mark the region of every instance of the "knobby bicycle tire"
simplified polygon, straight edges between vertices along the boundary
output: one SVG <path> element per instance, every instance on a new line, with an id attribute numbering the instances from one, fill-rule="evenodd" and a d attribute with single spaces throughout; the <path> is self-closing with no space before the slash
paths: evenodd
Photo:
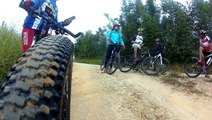
<path id="1" fill-rule="evenodd" d="M 157 75 L 161 70 L 161 66 L 160 61 L 158 58 L 156 61 L 154 57 L 146 57 L 142 62 L 141 67 L 143 68 L 141 68 L 144 73 L 151 76 Z M 152 65 L 152 61 L 154 61 L 153 63 Z"/>
<path id="2" fill-rule="evenodd" d="M 120 60 L 119 68 L 121 72 L 128 72 L 133 68 L 134 58 L 135 57 L 129 56 L 122 56 L 121 55 Z"/>
<path id="3" fill-rule="evenodd" d="M 64 111 L 63 104 L 69 105 L 71 102 L 64 103 L 64 96 L 65 88 L 65 83 L 70 84 L 70 81 L 65 81 L 71 79 L 72 68 L 68 69 L 68 68 L 73 66 L 68 66 L 69 64 L 72 65 L 72 61 L 73 43 L 66 37 L 61 36 L 57 35 L 52 35 L 44 38 L 39 41 L 24 54 L 13 66 L 8 74 L 7 79 L 4 83 L 2 87 L 2 93 L 0 99 L 0 119 L 5 120 L 37 120 L 60 119 L 69 119 L 69 115 L 70 109 Z M 70 99 L 70 92 L 69 95 L 68 99 Z M 65 111 L 67 113 L 60 113 Z M 69 73 L 66 72 L 69 71 Z"/>
<path id="4" fill-rule="evenodd" d="M 196 57 L 190 57 L 188 58 L 187 58 L 184 64 L 184 70 L 185 74 L 189 77 L 194 78 L 198 77 L 202 72 L 203 71 L 197 68 L 202 68 L 203 65 L 197 61 L 199 61 L 200 60 Z M 192 65 L 196 64 L 195 65 L 195 66 Z"/>
<path id="5" fill-rule="evenodd" d="M 100 66 L 100 70 L 103 70 L 105 62 L 105 55 L 101 60 Z"/>
<path id="6" fill-rule="evenodd" d="M 163 74 L 168 71 L 170 67 L 170 63 L 169 60 L 163 57 L 162 59 L 163 63 L 161 67 L 162 67 L 160 73 Z"/>

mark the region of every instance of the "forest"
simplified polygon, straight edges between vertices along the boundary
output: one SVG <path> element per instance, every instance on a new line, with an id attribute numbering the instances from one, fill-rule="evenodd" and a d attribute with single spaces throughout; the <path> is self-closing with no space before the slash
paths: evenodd
<path id="1" fill-rule="evenodd" d="M 123 52 L 127 54 L 132 54 L 132 47 L 131 40 L 137 33 L 137 28 L 143 28 L 144 45 L 143 48 L 150 49 L 154 44 L 156 38 L 159 38 L 164 45 L 165 49 L 163 55 L 171 61 L 171 63 L 183 63 L 188 56 L 193 56 L 198 55 L 199 40 L 198 32 L 202 29 L 206 30 L 209 37 L 212 38 L 212 0 L 207 1 L 203 0 L 190 0 L 192 1 L 185 4 L 183 4 L 174 0 L 160 0 L 160 4 L 156 3 L 156 0 L 147 0 L 146 3 L 142 3 L 141 0 L 122 0 L 121 15 L 117 18 L 111 18 L 109 14 L 105 13 L 105 16 L 108 20 L 108 24 L 104 26 L 99 28 L 94 34 L 92 31 L 88 31 L 78 38 L 75 47 L 75 57 L 79 59 L 99 59 L 103 56 L 106 49 L 106 40 L 105 36 L 112 27 L 113 23 L 118 21 L 121 26 L 119 31 L 122 33 L 126 48 Z"/>

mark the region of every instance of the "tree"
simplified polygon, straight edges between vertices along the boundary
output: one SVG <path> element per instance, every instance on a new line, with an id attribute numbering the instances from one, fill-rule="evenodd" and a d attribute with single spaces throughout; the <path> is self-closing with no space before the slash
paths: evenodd
<path id="1" fill-rule="evenodd" d="M 80 36 L 77 40 L 75 52 L 76 57 L 79 58 L 100 58 L 102 55 L 104 51 L 105 47 L 104 45 L 106 44 L 105 41 L 105 39 L 103 39 L 103 34 L 101 32 L 97 32 L 97 34 L 92 34 L 92 32 L 91 31 L 87 31 L 85 34 L 85 35 Z"/>
<path id="2" fill-rule="evenodd" d="M 188 20 L 188 15 L 187 17 L 185 6 L 184 6 L 178 2 L 176 2 L 172 0 L 163 0 L 162 3 L 163 16 L 161 26 L 162 24 L 163 32 L 162 37 L 164 41 L 166 48 L 166 56 L 172 60 L 172 62 L 182 62 L 186 59 L 187 55 L 190 55 L 194 49 L 195 51 L 194 46 L 190 32 L 190 28 Z"/>

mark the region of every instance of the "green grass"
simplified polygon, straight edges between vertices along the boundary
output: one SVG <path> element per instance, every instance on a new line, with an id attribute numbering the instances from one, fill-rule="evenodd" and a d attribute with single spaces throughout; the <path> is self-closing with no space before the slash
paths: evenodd
<path id="1" fill-rule="evenodd" d="M 101 59 L 95 59 L 81 58 L 76 58 L 75 57 L 74 62 L 82 63 L 91 64 L 100 65 L 101 61 Z"/>
<path id="2" fill-rule="evenodd" d="M 182 77 L 178 74 L 180 73 L 175 72 L 171 72 L 167 75 L 162 77 L 161 80 L 165 83 L 171 84 L 172 85 L 181 86 L 181 82 L 178 80 Z"/>
<path id="3" fill-rule="evenodd" d="M 6 75 L 7 73 L 15 62 L 21 55 L 22 53 L 21 36 L 17 33 L 16 33 L 14 29 L 15 28 L 9 27 L 3 22 L 0 27 L 0 82 L 5 80 L 6 79 Z"/>

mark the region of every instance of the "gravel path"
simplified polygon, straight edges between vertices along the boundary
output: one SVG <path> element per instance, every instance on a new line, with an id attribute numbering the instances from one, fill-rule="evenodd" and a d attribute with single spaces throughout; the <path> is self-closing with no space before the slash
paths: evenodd
<path id="1" fill-rule="evenodd" d="M 126 73 L 122 73 L 118 70 L 117 72 L 112 75 L 104 74 L 100 73 L 99 66 L 95 65 L 82 64 L 78 63 L 74 63 L 73 74 L 72 86 L 71 109 L 71 120 L 212 120 L 212 101 L 210 97 L 207 97 L 195 95 L 189 95 L 185 93 L 177 91 L 176 89 L 163 83 L 156 77 L 152 77 L 139 73 L 130 72 Z"/>

